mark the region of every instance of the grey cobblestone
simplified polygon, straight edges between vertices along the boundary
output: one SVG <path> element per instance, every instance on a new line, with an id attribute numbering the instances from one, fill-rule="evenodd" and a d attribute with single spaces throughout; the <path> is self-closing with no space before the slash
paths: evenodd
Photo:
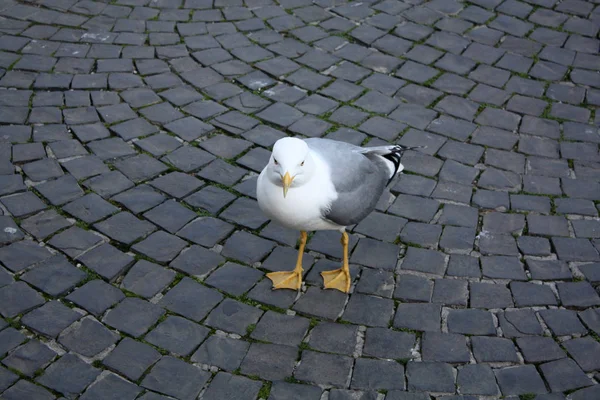
<path id="1" fill-rule="evenodd" d="M 319 0 L 245 1 L 206 0 L 87 2 L 4 2 L 0 9 L 0 316 L 0 398 L 17 398 L 212 398 L 313 399 L 423 400 L 427 398 L 498 398 L 581 399 L 598 397 L 598 294 L 600 166 L 597 0 L 380 1 L 328 3 Z M 404 173 L 393 182 L 374 212 L 351 229 L 350 257 L 353 288 L 349 295 L 321 289 L 319 272 L 339 267 L 339 235 L 320 232 L 311 237 L 304 260 L 304 287 L 299 291 L 272 291 L 264 273 L 293 267 L 298 234 L 272 224 L 257 207 L 255 184 L 276 140 L 287 135 L 331 138 L 359 145 L 427 146 L 403 153 Z"/>

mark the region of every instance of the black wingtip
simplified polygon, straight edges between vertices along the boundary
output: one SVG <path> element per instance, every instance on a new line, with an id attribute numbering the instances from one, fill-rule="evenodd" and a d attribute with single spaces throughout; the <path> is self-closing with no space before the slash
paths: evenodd
<path id="1" fill-rule="evenodd" d="M 390 161 L 394 164 L 394 172 L 386 184 L 386 186 L 390 184 L 397 174 L 401 164 L 400 161 L 400 153 L 405 150 L 404 149 L 399 147 L 392 149 L 392 150 L 389 154 L 383 155 L 384 158 Z"/>
<path id="2" fill-rule="evenodd" d="M 391 150 L 389 154 L 383 155 L 383 157 L 390 161 L 394 164 L 394 172 L 388 181 L 386 186 L 390 184 L 397 174 L 401 164 L 400 154 L 408 150 L 412 150 L 421 148 L 425 148 L 428 146 L 419 146 L 407 147 L 399 145 L 395 145 Z"/>

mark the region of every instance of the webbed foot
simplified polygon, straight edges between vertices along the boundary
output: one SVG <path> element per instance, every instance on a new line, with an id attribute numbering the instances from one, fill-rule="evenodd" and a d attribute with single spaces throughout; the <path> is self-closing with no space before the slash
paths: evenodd
<path id="1" fill-rule="evenodd" d="M 289 289 L 300 290 L 302 283 L 302 269 L 296 269 L 292 271 L 287 271 L 273 272 L 265 275 L 273 282 L 273 289 Z"/>
<path id="2" fill-rule="evenodd" d="M 324 280 L 324 287 L 327 289 L 336 289 L 346 293 L 350 292 L 351 280 L 349 270 L 345 268 L 341 268 L 339 269 L 330 271 L 326 271 L 320 272 Z"/>

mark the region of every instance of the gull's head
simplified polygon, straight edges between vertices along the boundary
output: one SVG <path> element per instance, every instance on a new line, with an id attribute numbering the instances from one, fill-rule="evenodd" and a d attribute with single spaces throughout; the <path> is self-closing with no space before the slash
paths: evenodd
<path id="1" fill-rule="evenodd" d="M 299 186 L 306 182 L 312 173 L 314 166 L 308 145 L 302 140 L 296 138 L 286 137 L 277 141 L 274 145 L 268 167 L 270 180 L 275 183 L 282 186 L 283 190 L 283 196 L 286 197 L 290 187 Z"/>

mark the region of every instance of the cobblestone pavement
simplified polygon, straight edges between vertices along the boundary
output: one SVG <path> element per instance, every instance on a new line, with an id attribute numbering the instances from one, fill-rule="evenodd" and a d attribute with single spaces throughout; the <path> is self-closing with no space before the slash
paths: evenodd
<path id="1" fill-rule="evenodd" d="M 87 0 L 0 1 L 0 399 L 139 399 L 400 400 L 455 399 L 587 400 L 600 398 L 600 255 L 600 112 L 599 0 L 354 1 L 302 0 L 116 0 L 109 4 Z M 264 218 L 255 201 L 255 178 L 267 161 L 271 144 L 286 134 L 320 136 L 366 145 L 389 143 L 428 147 L 404 154 L 405 173 L 392 183 L 374 213 L 351 230 L 352 294 L 323 290 L 319 272 L 339 267 L 339 233 L 316 233 L 309 240 L 303 292 L 271 291 L 265 272 L 294 267 L 297 233 L 281 229 Z"/>

